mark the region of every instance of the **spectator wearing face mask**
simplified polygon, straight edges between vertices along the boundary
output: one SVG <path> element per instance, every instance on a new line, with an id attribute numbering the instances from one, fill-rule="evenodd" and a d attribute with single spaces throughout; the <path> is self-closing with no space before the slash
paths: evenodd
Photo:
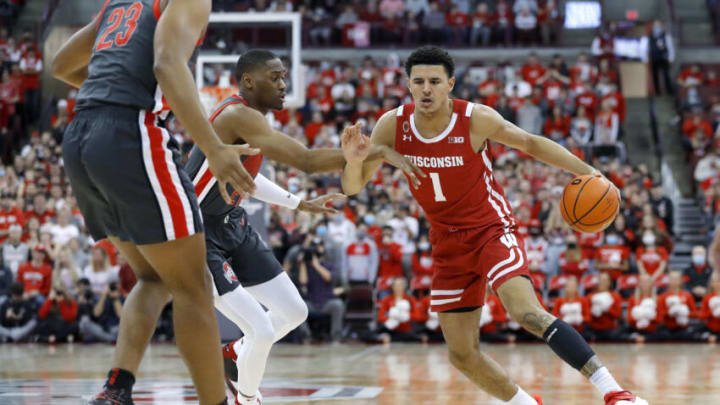
<path id="1" fill-rule="evenodd" d="M 367 214 L 363 217 L 363 221 L 367 228 L 367 233 L 370 238 L 375 242 L 376 246 L 381 244 L 382 240 L 382 229 L 377 223 L 375 215 L 371 214 Z"/>
<path id="2" fill-rule="evenodd" d="M 636 252 L 636 263 L 640 274 L 649 274 L 654 282 L 663 276 L 666 270 L 669 256 L 665 248 L 661 246 L 656 246 L 656 236 L 652 231 L 647 230 L 643 233 L 642 240 L 643 246 L 639 247 Z"/>
<path id="3" fill-rule="evenodd" d="M 671 340 L 691 340 L 693 336 L 692 330 L 690 328 L 690 320 L 696 317 L 697 312 L 694 298 L 691 294 L 682 289 L 683 279 L 682 281 L 683 274 L 679 271 L 670 271 L 668 281 L 668 290 L 658 298 L 658 317 Z"/>
<path id="4" fill-rule="evenodd" d="M 433 261 L 430 244 L 427 235 L 421 235 L 417 244 L 417 250 L 412 258 L 412 265 L 413 281 L 410 288 L 417 289 L 429 289 L 430 287 L 433 271 Z"/>
<path id="5" fill-rule="evenodd" d="M 595 268 L 601 272 L 608 272 L 613 280 L 617 280 L 618 277 L 629 270 L 629 266 L 630 252 L 627 246 L 622 244 L 622 239 L 616 232 L 611 230 L 605 237 L 605 243 L 599 247 L 595 253 Z"/>
<path id="6" fill-rule="evenodd" d="M 566 238 L 566 247 L 565 251 L 561 252 L 558 261 L 559 269 L 562 275 L 572 276 L 579 280 L 589 268 L 590 261 L 588 257 L 583 253 L 578 244 L 577 238 L 573 233 Z"/>
<path id="7" fill-rule="evenodd" d="M 707 252 L 704 246 L 698 245 L 693 247 L 692 252 L 692 264 L 684 270 L 685 285 L 685 289 L 689 291 L 693 296 L 697 303 L 699 303 L 707 293 L 707 287 L 714 270 L 707 264 Z"/>
<path id="8" fill-rule="evenodd" d="M 699 318 L 703 322 L 704 326 L 700 333 L 701 340 L 706 340 L 712 343 L 716 342 L 720 336 L 720 272 L 714 272 L 710 278 L 709 287 L 710 285 L 710 291 L 705 296 L 702 301 Z"/>
<path id="9" fill-rule="evenodd" d="M 378 256 L 377 247 L 374 242 L 367 234 L 367 225 L 358 222 L 356 236 L 356 240 L 347 246 L 343 269 L 345 270 L 347 279 L 350 284 L 373 284 L 377 276 L 378 266 Z"/>

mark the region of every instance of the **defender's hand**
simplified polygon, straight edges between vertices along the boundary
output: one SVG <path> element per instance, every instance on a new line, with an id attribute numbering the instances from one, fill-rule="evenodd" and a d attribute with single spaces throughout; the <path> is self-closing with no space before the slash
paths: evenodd
<path id="1" fill-rule="evenodd" d="M 218 147 L 210 151 L 206 155 L 210 169 L 217 181 L 220 193 L 228 205 L 233 203 L 227 191 L 227 184 L 230 184 L 243 198 L 254 193 L 255 189 L 255 185 L 254 180 L 246 170 L 240 160 L 240 156 L 245 155 L 255 155 L 259 153 L 259 149 L 251 148 L 246 144 L 242 145 L 232 145 L 220 144 Z"/>
<path id="2" fill-rule="evenodd" d="M 348 198 L 345 195 L 337 193 L 330 194 L 321 196 L 312 200 L 305 201 L 301 201 L 296 210 L 312 213 L 319 213 L 336 214 L 339 212 L 331 207 L 326 206 L 328 203 L 343 202 Z"/>
<path id="3" fill-rule="evenodd" d="M 414 188 L 418 188 L 421 182 L 418 176 L 425 178 L 428 176 L 421 170 L 410 160 L 393 149 L 385 146 L 384 150 L 383 157 L 386 162 L 402 170 L 409 178 Z"/>
<path id="4" fill-rule="evenodd" d="M 346 162 L 351 163 L 362 163 L 368 156 L 371 147 L 369 138 L 362 134 L 362 123 L 356 123 L 356 124 L 345 128 L 341 136 L 341 141 L 343 152 Z"/>

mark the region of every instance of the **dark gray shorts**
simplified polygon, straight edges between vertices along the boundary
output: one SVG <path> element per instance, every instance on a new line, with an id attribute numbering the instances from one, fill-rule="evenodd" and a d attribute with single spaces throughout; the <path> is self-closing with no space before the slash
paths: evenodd
<path id="1" fill-rule="evenodd" d="M 222 295 L 235 289 L 240 285 L 247 287 L 264 283 L 273 279 L 285 270 L 275 257 L 272 251 L 265 243 L 258 234 L 247 222 L 245 211 L 240 208 L 236 208 L 225 216 L 205 217 L 207 257 L 207 262 L 215 284 L 218 294 Z"/>
<path id="2" fill-rule="evenodd" d="M 203 228 L 196 197 L 192 183 L 182 166 L 176 143 L 166 130 L 157 126 L 155 115 L 149 112 L 121 106 L 110 105 L 79 111 L 63 137 L 63 155 L 65 169 L 89 231 L 96 241 L 111 235 L 139 245 L 170 241 L 202 232 Z"/>

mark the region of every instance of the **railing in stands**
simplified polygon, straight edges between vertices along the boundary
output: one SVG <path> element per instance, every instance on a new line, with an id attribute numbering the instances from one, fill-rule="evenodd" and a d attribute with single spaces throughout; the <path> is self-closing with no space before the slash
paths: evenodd
<path id="1" fill-rule="evenodd" d="M 44 41 L 49 33 L 48 28 L 51 24 L 50 23 L 53 16 L 58 7 L 61 0 L 48 0 L 43 11 L 41 21 L 39 22 L 40 26 L 38 28 L 39 32 L 37 37 Z"/>

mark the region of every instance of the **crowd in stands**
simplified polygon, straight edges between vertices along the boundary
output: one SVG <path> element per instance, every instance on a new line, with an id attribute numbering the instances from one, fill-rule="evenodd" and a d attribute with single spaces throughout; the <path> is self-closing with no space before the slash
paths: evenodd
<path id="1" fill-rule="evenodd" d="M 31 31 L 26 31 L 20 36 L 11 36 L 6 26 L 0 26 L 0 158 L 5 163 L 9 163 L 12 151 L 24 143 L 30 130 L 39 117 L 41 112 L 40 79 L 43 69 L 42 55 Z"/>
<path id="2" fill-rule="evenodd" d="M 447 1 L 425 0 L 354 0 L 345 2 L 312 0 L 247 0 L 243 1 L 221 0 L 213 2 L 214 11 L 286 12 L 293 11 L 301 12 L 303 19 L 303 46 L 335 46 L 342 45 L 362 47 L 392 44 L 415 45 L 428 42 L 450 46 L 529 45 L 541 43 L 545 45 L 556 43 L 562 22 L 561 13 L 556 0 L 461 0 Z M 222 41 L 222 49 L 228 49 L 227 44 L 235 43 L 232 31 L 215 31 L 212 26 L 209 34 L 213 44 Z"/>
<path id="3" fill-rule="evenodd" d="M 703 65 L 697 63 L 684 65 L 676 79 L 678 109 L 681 116 L 681 123 L 680 130 L 683 136 L 683 140 L 699 191 L 704 198 L 704 207 L 708 221 L 712 222 L 720 210 L 720 148 L 720 98 L 720 66 L 711 64 Z"/>
<path id="4" fill-rule="evenodd" d="M 591 235 L 570 231 L 558 209 L 559 197 L 571 176 L 498 144 L 490 145 L 497 178 L 517 218 L 537 294 L 547 308 L 576 327 L 591 340 L 641 341 L 646 340 L 714 340 L 720 330 L 719 281 L 707 264 L 704 247 L 696 246 L 689 269 L 668 269 L 668 256 L 672 251 L 672 205 L 645 167 L 626 165 L 620 140 L 626 105 L 619 89 L 619 76 L 611 58 L 581 54 L 572 62 L 557 56 L 546 62 L 531 54 L 522 64 L 470 65 L 459 68 L 454 96 L 495 107 L 505 118 L 530 132 L 547 136 L 598 167 L 624 194 L 620 215 L 607 231 Z M 58 102 L 46 131 L 33 131 L 39 109 L 37 79 L 43 65 L 31 36 L 24 35 L 19 42 L 0 29 L 2 64 L 2 119 L 5 144 L 0 181 L 0 240 L 3 249 L 0 270 L 0 341 L 114 341 L 124 299 L 135 283 L 132 270 L 108 241 L 91 241 L 64 172 L 60 144 L 65 128 L 73 118 L 74 90 Z M 300 290 L 310 308 L 310 320 L 291 336 L 292 340 L 357 338 L 377 342 L 442 340 L 436 313 L 429 312 L 429 289 L 433 266 L 427 219 L 410 194 L 405 176 L 390 167 L 381 168 L 368 186 L 334 216 L 317 216 L 276 207 L 271 210 L 267 241 Z M 390 53 L 384 62 L 367 57 L 360 64 L 312 62 L 307 77 L 307 102 L 304 108 L 273 113 L 273 125 L 311 148 L 338 147 L 340 130 L 349 123 L 363 119 L 369 132 L 382 114 L 409 100 L 400 59 Z M 294 169 L 270 163 L 276 182 L 304 199 L 340 190 L 339 173 L 305 176 Z M 489 290 L 479 326 L 483 338 L 494 342 L 535 339 L 507 317 L 497 296 Z M 179 122 L 172 120 L 166 125 L 186 152 L 192 144 Z M 155 334 L 158 340 L 172 338 L 170 303 Z M 301 6 L 300 2 L 256 2 L 258 9 Z M 515 1 L 512 9 L 522 3 L 534 11 L 553 2 Z M 488 30 L 466 32 L 483 43 Z M 452 3 L 456 9 L 484 6 L 459 1 Z M 330 3 L 317 1 L 307 8 L 316 12 Z M 378 8 L 385 11 L 394 1 L 380 1 Z M 216 7 L 249 3 L 218 1 Z M 488 2 L 491 11 L 504 2 Z"/>

